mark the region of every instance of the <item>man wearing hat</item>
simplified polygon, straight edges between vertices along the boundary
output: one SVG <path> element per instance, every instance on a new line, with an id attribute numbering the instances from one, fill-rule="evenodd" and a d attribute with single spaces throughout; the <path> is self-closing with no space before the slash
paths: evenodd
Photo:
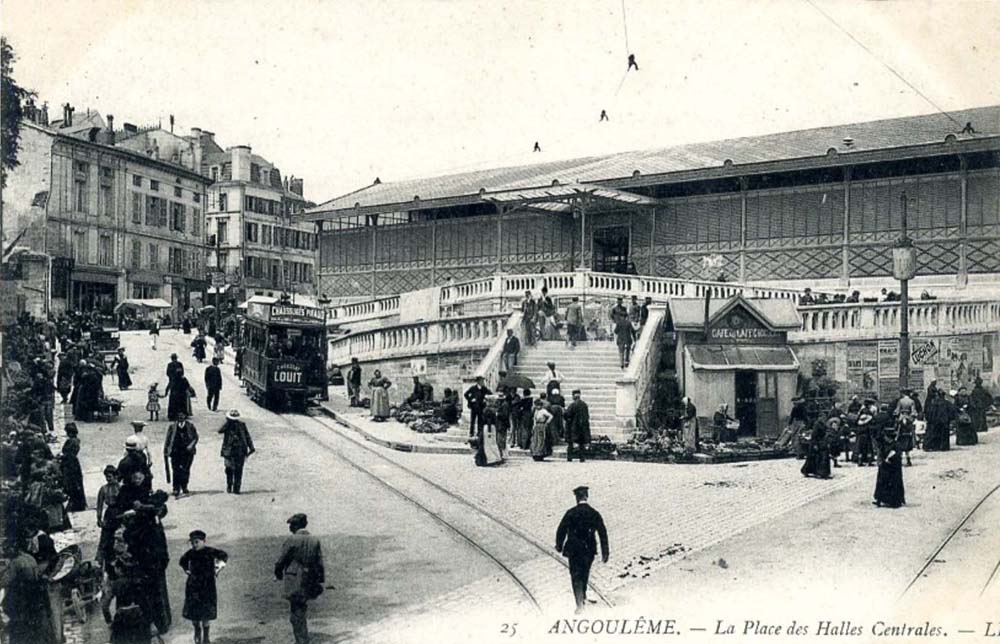
<path id="1" fill-rule="evenodd" d="M 308 520 L 306 514 L 298 513 L 287 519 L 291 536 L 284 542 L 281 555 L 275 565 L 274 572 L 276 580 L 283 580 L 283 594 L 290 604 L 290 622 L 292 626 L 296 644 L 308 644 L 309 640 L 307 621 L 308 600 L 317 598 L 322 592 L 325 581 L 324 563 L 319 540 L 306 530 Z"/>
<path id="2" fill-rule="evenodd" d="M 134 439 L 137 451 L 141 453 L 145 458 L 148 465 L 152 466 L 152 462 L 151 455 L 148 448 L 149 443 L 148 438 L 143 432 L 145 426 L 145 422 L 139 420 L 129 421 L 133 428 L 134 432 L 128 439 Z"/>
<path id="3" fill-rule="evenodd" d="M 152 490 L 152 474 L 146 458 L 140 451 L 137 439 L 133 437 L 129 437 L 125 442 L 125 454 L 119 463 L 117 469 L 119 479 L 126 484 L 132 480 L 132 476 L 135 471 L 142 471 L 145 477 L 142 486 L 147 492 Z"/>
<path id="4" fill-rule="evenodd" d="M 476 437 L 477 427 L 481 428 L 483 423 L 483 416 L 485 409 L 486 401 L 486 397 L 493 392 L 485 385 L 485 381 L 482 376 L 478 376 L 474 385 L 465 392 L 464 397 L 468 405 L 470 413 L 470 426 L 469 433 L 470 437 Z"/>
<path id="5" fill-rule="evenodd" d="M 206 402 L 209 410 L 217 412 L 219 400 L 223 382 L 218 358 L 212 358 L 212 362 L 206 369 L 204 375 L 204 380 L 207 392 Z"/>
<path id="6" fill-rule="evenodd" d="M 556 537 L 556 550 L 568 559 L 571 582 L 576 602 L 576 613 L 582 612 L 586 603 L 586 593 L 591 566 L 597 552 L 595 532 L 600 539 L 602 560 L 606 564 L 610 556 L 607 531 L 601 515 L 588 504 L 589 488 L 581 485 L 573 490 L 576 501 L 576 505 L 565 513 L 558 527 Z"/>
<path id="7" fill-rule="evenodd" d="M 217 432 L 223 434 L 221 452 L 224 462 L 227 485 L 227 493 L 240 494 L 244 465 L 247 457 L 255 452 L 254 444 L 245 424 L 241 419 L 238 409 L 231 409 L 226 416 L 226 422 Z"/>
<path id="8" fill-rule="evenodd" d="M 360 397 L 362 378 L 362 370 L 360 366 L 358 358 L 352 356 L 351 361 L 351 366 L 348 372 L 347 381 L 347 389 L 351 407 L 357 407 L 360 403 Z"/>
<path id="9" fill-rule="evenodd" d="M 164 455 L 165 463 L 169 463 L 173 478 L 173 492 L 176 499 L 181 493 L 189 494 L 188 485 L 190 476 L 190 472 L 199 438 L 196 426 L 187 419 L 187 414 L 183 411 L 177 411 L 177 420 L 169 426 L 164 444 Z"/>

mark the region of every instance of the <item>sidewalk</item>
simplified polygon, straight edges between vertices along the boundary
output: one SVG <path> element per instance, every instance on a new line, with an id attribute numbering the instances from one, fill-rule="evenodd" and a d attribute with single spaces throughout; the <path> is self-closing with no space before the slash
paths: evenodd
<path id="1" fill-rule="evenodd" d="M 383 422 L 375 422 L 366 408 L 351 408 L 345 395 L 335 392 L 331 386 L 330 400 L 320 402 L 320 407 L 325 414 L 342 422 L 369 441 L 396 451 L 429 454 L 450 454 L 472 458 L 473 453 L 468 444 L 468 431 L 462 424 L 451 427 L 446 433 L 426 434 L 413 431 L 404 424 L 391 418 Z M 507 458 L 530 458 L 530 452 L 515 447 L 507 451 Z M 550 459 L 566 459 L 566 445 L 555 445 Z"/>

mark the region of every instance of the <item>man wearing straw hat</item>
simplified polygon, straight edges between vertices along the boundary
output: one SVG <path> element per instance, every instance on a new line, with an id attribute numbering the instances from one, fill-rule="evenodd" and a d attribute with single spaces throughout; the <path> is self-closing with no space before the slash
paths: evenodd
<path id="1" fill-rule="evenodd" d="M 231 409 L 226 416 L 226 423 L 217 431 L 223 435 L 221 454 L 224 460 L 227 488 L 227 493 L 240 494 L 244 465 L 247 457 L 255 452 L 254 444 L 245 424 L 241 419 L 240 412 L 236 409 Z"/>

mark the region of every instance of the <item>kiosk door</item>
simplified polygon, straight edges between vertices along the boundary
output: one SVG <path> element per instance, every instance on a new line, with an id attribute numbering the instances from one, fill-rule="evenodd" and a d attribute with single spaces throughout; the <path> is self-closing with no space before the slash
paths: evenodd
<path id="1" fill-rule="evenodd" d="M 756 436 L 757 426 L 757 371 L 735 371 L 735 418 L 741 422 L 738 436 Z"/>
<path id="2" fill-rule="evenodd" d="M 777 406 L 778 386 L 778 373 L 763 371 L 759 372 L 758 391 L 759 396 L 756 413 L 756 423 L 759 436 L 777 438 L 779 434 L 779 423 Z"/>

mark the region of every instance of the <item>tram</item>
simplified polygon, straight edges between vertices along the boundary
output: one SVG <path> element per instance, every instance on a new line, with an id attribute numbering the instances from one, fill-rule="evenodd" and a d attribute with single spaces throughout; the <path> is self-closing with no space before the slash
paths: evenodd
<path id="1" fill-rule="evenodd" d="M 239 334 L 243 350 L 242 377 L 249 395 L 256 403 L 272 409 L 289 408 L 303 412 L 311 399 L 327 400 L 327 373 L 326 313 L 324 309 L 280 301 L 273 303 L 250 302 Z"/>

